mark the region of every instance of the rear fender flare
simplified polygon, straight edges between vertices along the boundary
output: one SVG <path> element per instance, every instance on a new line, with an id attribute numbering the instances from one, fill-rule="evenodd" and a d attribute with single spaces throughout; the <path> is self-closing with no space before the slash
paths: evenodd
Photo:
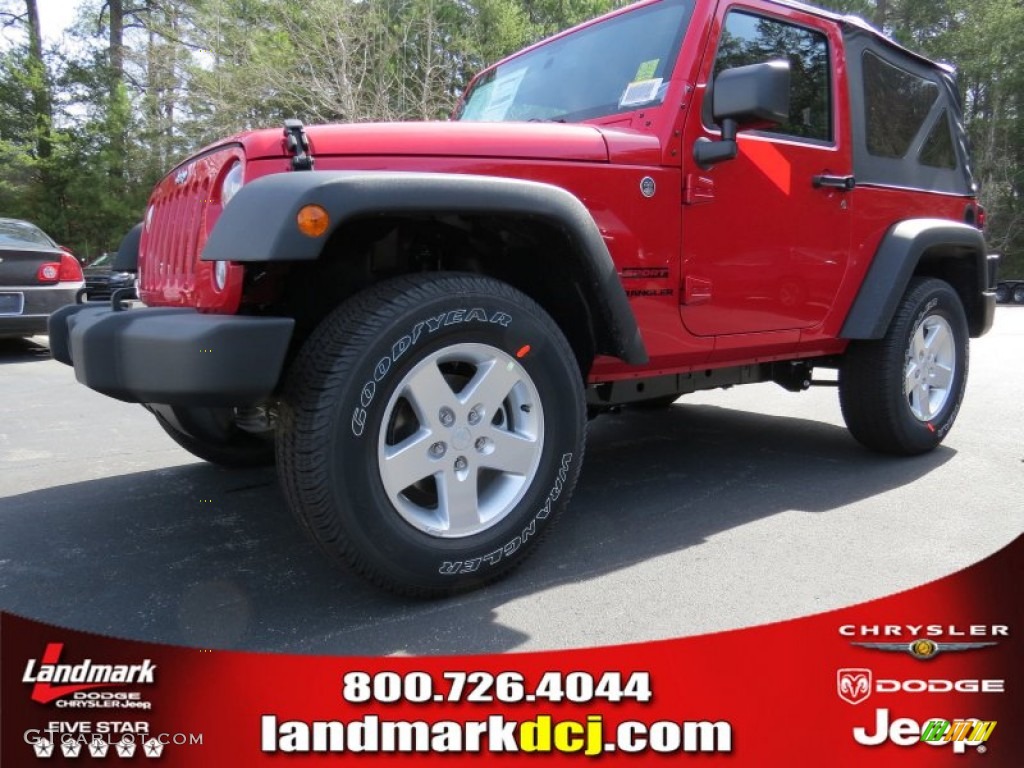
<path id="1" fill-rule="evenodd" d="M 918 273 L 927 274 L 930 260 L 934 258 L 951 259 L 970 274 L 969 285 L 954 285 L 964 303 L 972 337 L 985 332 L 985 294 L 990 293 L 989 258 L 982 233 L 970 225 L 943 219 L 911 219 L 896 224 L 887 232 L 880 245 L 843 326 L 840 337 L 851 340 L 881 339 L 887 331 L 897 307 L 913 276 Z"/>

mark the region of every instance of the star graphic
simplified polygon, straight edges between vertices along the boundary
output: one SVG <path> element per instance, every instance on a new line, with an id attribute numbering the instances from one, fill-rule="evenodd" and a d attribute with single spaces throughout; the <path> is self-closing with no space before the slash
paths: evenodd
<path id="1" fill-rule="evenodd" d="M 151 738 L 144 743 L 146 757 L 160 757 L 164 748 L 164 744 L 159 741 L 155 738 Z"/>
<path id="2" fill-rule="evenodd" d="M 65 758 L 77 758 L 80 754 L 82 745 L 79 741 L 69 740 L 61 743 L 61 749 Z"/>
<path id="3" fill-rule="evenodd" d="M 136 745 L 134 741 L 122 740 L 116 746 L 118 756 L 124 758 L 130 758 L 134 756 L 136 749 Z"/>
<path id="4" fill-rule="evenodd" d="M 36 754 L 37 758 L 48 758 L 52 756 L 54 743 L 45 737 L 36 741 L 33 748 Z"/>
<path id="5" fill-rule="evenodd" d="M 109 749 L 109 744 L 99 737 L 95 737 L 89 746 L 89 751 L 91 756 L 97 758 L 105 758 Z"/>

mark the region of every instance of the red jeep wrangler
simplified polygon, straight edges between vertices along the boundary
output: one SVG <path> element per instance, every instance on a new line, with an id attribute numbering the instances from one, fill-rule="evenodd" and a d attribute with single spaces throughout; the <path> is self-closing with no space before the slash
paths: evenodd
<path id="1" fill-rule="evenodd" d="M 914 455 L 938 446 L 954 423 L 966 386 L 969 338 L 986 333 L 993 320 L 996 258 L 987 255 L 953 72 L 901 48 L 862 23 L 785 0 L 661 0 L 628 7 L 515 54 L 474 78 L 451 122 L 309 127 L 291 120 L 281 129 L 246 132 L 208 147 L 172 170 L 154 190 L 143 221 L 124 239 L 117 268 L 137 269 L 143 308 L 70 306 L 51 317 L 52 353 L 92 389 L 148 408 L 173 439 L 200 458 L 232 467 L 276 462 L 288 505 L 322 549 L 380 585 L 410 594 L 442 594 L 485 583 L 509 571 L 532 551 L 567 504 L 582 465 L 587 414 L 634 402 L 666 403 L 695 390 L 772 380 L 795 392 L 810 387 L 814 367 L 838 369 L 841 410 L 854 437 L 872 450 Z"/>

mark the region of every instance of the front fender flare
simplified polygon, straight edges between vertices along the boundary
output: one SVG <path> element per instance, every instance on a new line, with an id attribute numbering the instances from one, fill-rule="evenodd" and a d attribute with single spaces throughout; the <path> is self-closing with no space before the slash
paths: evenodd
<path id="1" fill-rule="evenodd" d="M 203 261 L 229 261 L 247 263 L 316 261 L 333 231 L 349 221 L 383 215 L 506 215 L 543 221 L 564 230 L 573 247 L 569 254 L 597 323 L 596 334 L 610 353 L 632 364 L 646 364 L 648 357 L 637 323 L 606 245 L 590 213 L 579 199 L 560 187 L 530 181 L 471 175 L 387 172 L 321 172 L 283 173 L 262 177 L 243 187 L 222 213 L 201 255 Z M 331 223 L 329 230 L 316 239 L 301 234 L 296 225 L 297 212 L 307 204 L 318 204 L 329 212 Z"/>

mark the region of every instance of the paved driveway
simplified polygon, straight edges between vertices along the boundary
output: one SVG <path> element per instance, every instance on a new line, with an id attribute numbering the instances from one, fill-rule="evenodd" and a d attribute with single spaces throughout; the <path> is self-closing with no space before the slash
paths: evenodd
<path id="1" fill-rule="evenodd" d="M 423 602 L 394 598 L 330 567 L 303 537 L 285 507 L 272 470 L 225 471 L 202 463 L 175 446 L 141 408 L 112 401 L 76 384 L 71 370 L 48 359 L 43 340 L 0 343 L 0 608 L 54 623 L 119 636 L 199 646 L 335 654 L 410 654 L 496 652 L 608 644 L 696 634 L 795 617 L 853 604 L 927 582 L 982 559 L 1024 532 L 1024 308 L 1001 307 L 993 334 L 973 343 L 969 391 L 958 424 L 943 447 L 928 456 L 901 460 L 869 454 L 847 436 L 832 388 L 793 396 L 770 383 L 690 396 L 664 412 L 609 415 L 592 423 L 585 467 L 573 504 L 538 554 L 511 578 L 483 591 L 444 601 Z"/>

